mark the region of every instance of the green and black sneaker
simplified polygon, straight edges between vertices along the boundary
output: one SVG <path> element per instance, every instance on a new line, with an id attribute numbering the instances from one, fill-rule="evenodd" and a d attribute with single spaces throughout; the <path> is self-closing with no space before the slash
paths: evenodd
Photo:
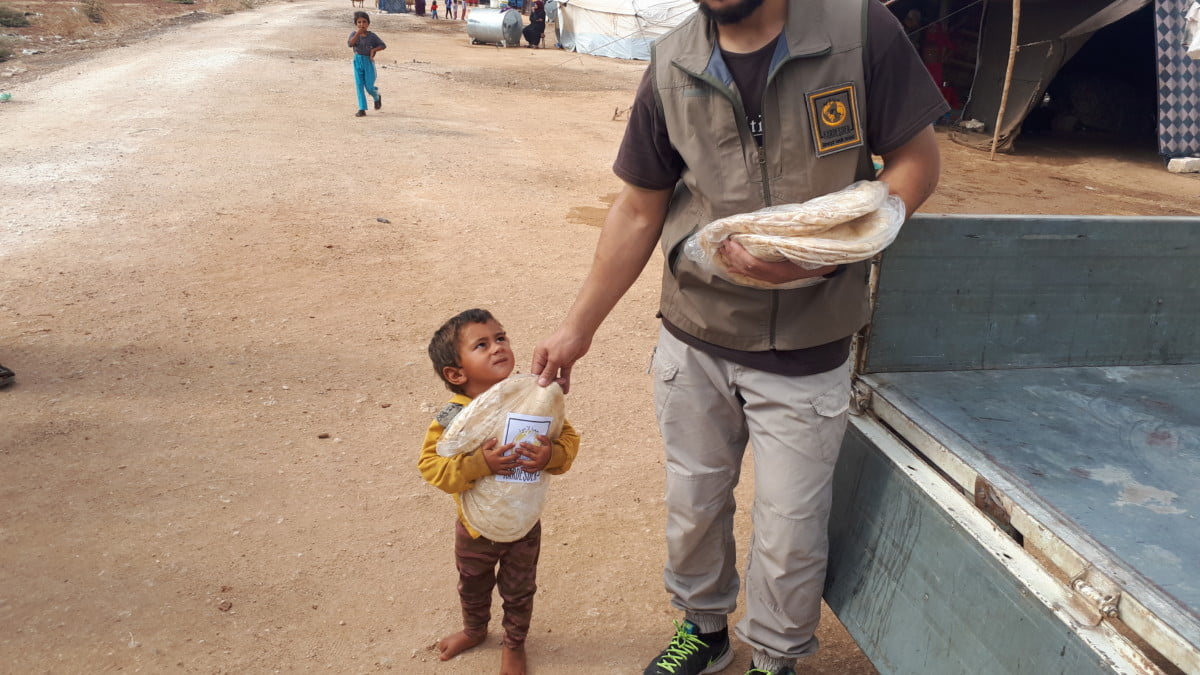
<path id="1" fill-rule="evenodd" d="M 676 632 L 667 648 L 645 669 L 643 675 L 703 675 L 719 672 L 729 665 L 734 657 L 726 629 L 713 633 L 701 634 L 695 624 L 686 620 L 681 623 L 676 622 Z"/>

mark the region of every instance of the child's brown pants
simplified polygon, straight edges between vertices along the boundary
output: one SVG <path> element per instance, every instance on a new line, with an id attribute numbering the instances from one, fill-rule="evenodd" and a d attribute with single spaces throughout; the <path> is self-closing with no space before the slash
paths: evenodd
<path id="1" fill-rule="evenodd" d="M 524 645 L 529 629 L 536 586 L 536 573 L 540 550 L 540 520 L 521 540 L 505 543 L 493 542 L 485 537 L 473 538 L 459 520 L 456 524 L 455 556 L 459 577 L 459 590 L 465 633 L 472 637 L 485 637 L 490 618 L 493 587 L 498 587 L 504 610 L 503 627 L 505 631 L 504 644 L 510 648 L 518 648 Z"/>

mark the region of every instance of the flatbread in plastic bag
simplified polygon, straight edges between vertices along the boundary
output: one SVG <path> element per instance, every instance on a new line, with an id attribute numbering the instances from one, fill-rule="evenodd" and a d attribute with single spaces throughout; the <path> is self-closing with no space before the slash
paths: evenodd
<path id="1" fill-rule="evenodd" d="M 557 382 L 541 388 L 533 375 L 514 375 L 498 383 L 471 401 L 452 421 L 437 444 L 437 454 L 448 457 L 478 449 L 489 439 L 494 438 L 503 443 L 510 420 L 524 416 L 550 419 L 546 436 L 553 441 L 561 434 L 564 418 L 564 395 Z M 541 471 L 533 481 L 509 480 L 493 475 L 478 479 L 473 487 L 459 494 L 464 516 L 469 525 L 488 539 L 499 542 L 512 542 L 526 535 L 541 516 L 548 487 L 549 474 Z"/>
<path id="2" fill-rule="evenodd" d="M 730 269 L 719 249 L 725 238 L 737 241 L 754 257 L 770 262 L 787 260 L 809 269 L 835 264 L 846 264 L 869 259 L 891 244 L 905 221 L 906 209 L 902 199 L 889 193 L 886 183 L 879 181 L 859 181 L 844 189 L 797 204 L 778 205 L 713 221 L 689 238 L 683 249 L 688 257 L 733 283 L 757 288 L 788 289 L 813 285 L 824 282 L 823 276 L 780 284 L 773 284 L 739 274 Z"/>

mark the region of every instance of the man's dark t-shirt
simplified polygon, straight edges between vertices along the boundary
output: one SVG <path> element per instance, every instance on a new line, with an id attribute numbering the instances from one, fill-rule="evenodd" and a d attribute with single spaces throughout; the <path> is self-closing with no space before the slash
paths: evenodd
<path id="1" fill-rule="evenodd" d="M 739 92 L 747 92 L 742 97 L 743 107 L 750 130 L 758 146 L 762 147 L 763 126 L 761 110 L 762 106 L 762 95 L 766 88 L 770 64 L 775 52 L 777 41 L 774 41 L 754 52 L 743 54 L 722 51 L 722 56 L 731 74 Z"/>

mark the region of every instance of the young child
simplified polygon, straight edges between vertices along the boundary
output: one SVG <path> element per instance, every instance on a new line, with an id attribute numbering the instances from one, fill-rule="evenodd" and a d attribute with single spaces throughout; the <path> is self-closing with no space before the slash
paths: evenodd
<path id="1" fill-rule="evenodd" d="M 438 19 L 438 5 L 436 0 L 431 3 L 431 7 L 432 19 Z"/>
<path id="2" fill-rule="evenodd" d="M 492 438 L 477 450 L 448 457 L 437 455 L 437 443 L 455 416 L 475 398 L 511 374 L 516 364 L 509 340 L 502 325 L 486 310 L 472 308 L 453 317 L 436 331 L 427 349 L 435 370 L 453 395 L 447 405 L 435 416 L 426 433 L 417 467 L 426 481 L 454 496 L 458 509 L 455 542 L 455 554 L 464 629 L 441 639 L 437 645 L 440 660 L 447 660 L 485 641 L 494 587 L 498 587 L 503 603 L 505 630 L 500 675 L 524 675 L 526 663 L 524 644 L 530 625 L 536 582 L 536 566 L 540 551 L 540 521 L 522 538 L 509 543 L 492 542 L 468 526 L 464 517 L 459 494 L 472 487 L 475 481 L 487 475 L 511 475 L 516 469 L 560 475 L 569 469 L 579 449 L 579 435 L 565 420 L 559 438 L 553 441 L 539 434 L 536 445 L 528 443 L 502 445 Z"/>
<path id="3" fill-rule="evenodd" d="M 387 48 L 385 44 L 375 33 L 369 31 L 370 19 L 366 11 L 357 11 L 353 13 L 356 30 L 350 34 L 347 43 L 354 51 L 353 61 L 358 110 L 354 116 L 361 117 L 366 115 L 366 100 L 364 92 L 374 98 L 374 110 L 381 109 L 381 94 L 375 86 L 376 74 L 374 63 L 375 54 Z"/>

